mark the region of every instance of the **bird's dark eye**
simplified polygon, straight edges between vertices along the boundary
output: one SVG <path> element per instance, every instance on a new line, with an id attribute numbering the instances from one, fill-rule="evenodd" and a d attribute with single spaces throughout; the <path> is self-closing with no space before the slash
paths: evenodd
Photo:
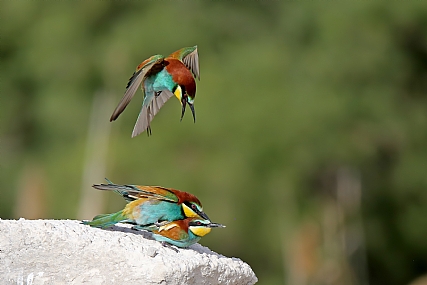
<path id="1" fill-rule="evenodd" d="M 193 210 L 196 210 L 196 205 L 194 204 L 192 204 L 191 207 Z"/>
<path id="2" fill-rule="evenodd" d="M 197 225 L 201 225 L 202 223 L 199 221 L 196 222 Z"/>

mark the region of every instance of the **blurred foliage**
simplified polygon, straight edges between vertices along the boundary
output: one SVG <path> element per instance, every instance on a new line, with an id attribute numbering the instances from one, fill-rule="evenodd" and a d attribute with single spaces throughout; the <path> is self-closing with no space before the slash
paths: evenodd
<path id="1" fill-rule="evenodd" d="M 141 95 L 137 96 L 119 119 L 111 125 L 106 176 L 116 183 L 160 185 L 192 192 L 200 198 L 208 215 L 216 222 L 226 224 L 227 228 L 214 231 L 201 242 L 222 254 L 241 258 L 252 266 L 263 285 L 289 283 L 289 244 L 306 221 L 323 231 L 321 217 L 330 196 L 324 181 L 342 167 L 350 167 L 360 173 L 362 189 L 361 215 L 364 231 L 369 284 L 404 284 L 427 272 L 427 5 L 425 1 L 216 1 L 52 1 L 2 0 L 0 6 L 1 31 L 0 52 L 0 218 L 19 218 L 22 214 L 16 207 L 32 169 L 42 181 L 37 189 L 45 199 L 44 213 L 32 218 L 77 218 L 91 106 L 95 92 L 114 94 L 115 102 L 120 100 L 128 79 L 137 65 L 151 55 L 159 53 L 166 55 L 184 46 L 199 45 L 201 75 L 196 98 L 197 123 L 193 124 L 189 114 L 180 122 L 180 106 L 173 98 L 152 122 L 153 135 L 129 139 L 142 101 Z M 117 211 L 125 202 L 111 193 L 103 193 L 109 199 L 104 212 Z M 312 284 L 337 284 L 313 279 Z M 93 183 L 100 183 L 104 177 L 97 177 Z"/>

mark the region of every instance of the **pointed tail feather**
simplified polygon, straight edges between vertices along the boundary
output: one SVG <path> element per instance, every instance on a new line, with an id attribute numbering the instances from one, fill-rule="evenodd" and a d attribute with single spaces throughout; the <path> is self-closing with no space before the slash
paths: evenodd
<path id="1" fill-rule="evenodd" d="M 112 183 L 109 179 L 105 178 L 108 183 L 109 184 L 95 184 L 91 186 L 94 188 L 100 190 L 113 191 L 118 194 L 122 196 L 126 201 L 130 202 L 135 200 L 135 198 L 129 196 L 129 191 L 134 191 L 134 189 L 132 186 L 124 185 L 119 185 Z"/>
<path id="2" fill-rule="evenodd" d="M 129 188 L 123 185 L 109 184 L 95 184 L 91 186 L 99 190 L 114 191 L 121 193 L 119 192 L 121 192 Z"/>
<path id="3" fill-rule="evenodd" d="M 122 211 L 118 211 L 120 212 L 109 214 L 103 214 L 95 216 L 92 221 L 83 221 L 83 224 L 93 226 L 91 227 L 104 228 L 102 229 L 107 228 L 116 224 L 117 223 L 122 222 L 126 222 L 129 220 L 123 215 Z"/>
<path id="4" fill-rule="evenodd" d="M 151 113 L 148 109 L 148 106 L 143 106 L 139 114 L 132 133 L 132 138 L 136 136 L 150 128 L 150 124 L 154 116 Z"/>
<path id="5" fill-rule="evenodd" d="M 113 191 L 121 195 L 126 194 L 127 194 L 127 191 L 132 190 L 133 190 L 133 188 L 129 186 L 125 185 L 119 185 L 115 184 L 110 181 L 106 179 L 108 183 L 109 184 L 95 184 L 91 186 L 94 188 L 100 190 Z"/>
<path id="6" fill-rule="evenodd" d="M 130 202 L 134 201 L 138 199 L 153 199 L 172 202 L 177 202 L 178 198 L 169 189 L 158 186 L 149 186 L 127 185 L 119 185 L 112 183 L 109 179 L 105 178 L 109 184 L 95 184 L 91 186 L 94 188 L 100 190 L 113 191 L 118 194 L 122 196 L 126 201 Z"/>

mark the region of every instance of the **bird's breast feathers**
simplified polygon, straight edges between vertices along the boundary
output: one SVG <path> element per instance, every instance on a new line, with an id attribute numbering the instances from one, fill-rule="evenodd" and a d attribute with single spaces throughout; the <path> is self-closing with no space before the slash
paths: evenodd
<path id="1" fill-rule="evenodd" d="M 158 73 L 154 76 L 154 81 L 151 83 L 151 81 L 148 81 L 147 84 L 151 84 L 154 91 L 161 91 L 165 89 L 172 91 L 176 85 L 171 74 L 165 69 L 164 69 Z"/>
<path id="2" fill-rule="evenodd" d="M 169 64 L 165 67 L 165 70 L 172 75 L 172 77 L 173 81 L 179 85 L 185 86 L 187 90 L 187 92 L 192 92 L 193 90 L 195 94 L 195 92 L 196 86 L 194 78 L 191 72 L 181 61 L 174 59 L 168 59 Z"/>

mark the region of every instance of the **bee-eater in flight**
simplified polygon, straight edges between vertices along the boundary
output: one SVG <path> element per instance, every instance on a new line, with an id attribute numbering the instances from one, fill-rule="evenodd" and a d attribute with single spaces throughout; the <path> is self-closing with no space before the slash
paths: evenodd
<path id="1" fill-rule="evenodd" d="M 208 220 L 193 217 L 169 222 L 156 223 L 152 225 L 143 227 L 137 226 L 132 227 L 137 230 L 146 230 L 152 232 L 152 237 L 156 240 L 164 243 L 164 242 L 183 248 L 187 247 L 197 242 L 204 236 L 210 232 L 212 228 L 219 227 L 226 227 L 220 224 L 214 223 Z"/>
<path id="2" fill-rule="evenodd" d="M 102 228 L 106 228 L 120 222 L 143 226 L 165 221 L 172 221 L 184 219 L 189 217 L 194 218 L 209 220 L 208 216 L 204 213 L 201 203 L 197 197 L 189 193 L 174 189 L 157 186 L 121 185 L 117 185 L 106 179 L 109 184 L 95 184 L 93 187 L 100 190 L 108 190 L 113 191 L 121 195 L 128 203 L 122 211 L 110 214 L 104 214 L 94 217 L 92 221 L 85 221 L 82 223 L 95 227 Z"/>
<path id="3" fill-rule="evenodd" d="M 181 120 L 183 119 L 187 103 L 192 111 L 193 118 L 195 122 L 195 115 L 194 102 L 196 91 L 195 77 L 200 80 L 198 52 L 197 45 L 193 47 L 186 47 L 179 50 L 166 57 L 159 55 L 152 56 L 144 61 L 139 65 L 127 84 L 125 94 L 111 116 L 110 121 L 115 121 L 124 110 L 131 100 L 140 85 L 144 97 L 142 107 L 132 133 L 132 138 L 147 130 L 147 134 L 151 134 L 150 124 L 154 117 L 169 98 L 176 96 L 182 105 Z"/>

